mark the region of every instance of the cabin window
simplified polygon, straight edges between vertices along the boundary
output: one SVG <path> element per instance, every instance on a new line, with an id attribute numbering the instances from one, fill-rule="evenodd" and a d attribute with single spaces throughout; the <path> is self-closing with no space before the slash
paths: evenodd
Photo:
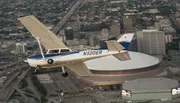
<path id="1" fill-rule="evenodd" d="M 61 53 L 66 52 L 70 52 L 70 50 L 68 49 L 61 49 L 60 51 Z"/>
<path id="2" fill-rule="evenodd" d="M 55 50 L 49 50 L 49 53 L 53 54 L 54 53 L 59 53 L 59 49 Z"/>

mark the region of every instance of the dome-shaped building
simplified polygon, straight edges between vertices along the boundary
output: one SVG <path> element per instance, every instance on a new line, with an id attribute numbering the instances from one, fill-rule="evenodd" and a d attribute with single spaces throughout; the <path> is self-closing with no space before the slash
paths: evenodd
<path id="1" fill-rule="evenodd" d="M 129 51 L 129 54 L 132 60 L 122 61 L 119 60 L 113 56 L 108 56 L 96 59 L 90 60 L 85 62 L 86 65 L 90 70 L 93 74 L 93 76 L 90 76 L 82 77 L 82 79 L 91 83 L 94 85 L 103 85 L 118 84 L 122 83 L 125 81 L 126 81 L 142 77 L 151 77 L 156 75 L 162 72 L 164 68 L 160 68 L 159 65 L 161 61 L 161 60 L 153 56 L 148 55 L 143 53 Z"/>

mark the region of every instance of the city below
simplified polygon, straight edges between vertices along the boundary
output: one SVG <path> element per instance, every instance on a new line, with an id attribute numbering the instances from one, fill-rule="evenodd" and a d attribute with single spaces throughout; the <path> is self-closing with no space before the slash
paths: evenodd
<path id="1" fill-rule="evenodd" d="M 180 103 L 180 0 L 0 0 L 0 103 Z"/>

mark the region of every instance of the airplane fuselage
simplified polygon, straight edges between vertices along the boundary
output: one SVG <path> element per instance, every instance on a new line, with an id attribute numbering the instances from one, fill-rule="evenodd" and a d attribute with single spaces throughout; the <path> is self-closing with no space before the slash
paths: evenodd
<path id="1" fill-rule="evenodd" d="M 56 67 L 64 65 L 67 65 L 69 63 L 75 63 L 79 61 L 83 61 L 92 59 L 101 57 L 110 55 L 120 53 L 119 51 L 109 51 L 105 49 L 106 50 L 101 50 L 101 49 L 99 50 L 92 50 L 78 51 L 74 51 L 61 53 L 47 54 L 44 55 L 45 59 L 43 59 L 41 54 L 35 55 L 28 58 L 27 61 L 28 62 L 30 66 L 35 67 L 40 66 L 42 68 L 47 68 Z M 49 59 L 53 60 L 53 63 L 51 64 L 48 63 L 48 60 L 51 60 Z M 121 52 L 123 52 L 122 50 Z"/>

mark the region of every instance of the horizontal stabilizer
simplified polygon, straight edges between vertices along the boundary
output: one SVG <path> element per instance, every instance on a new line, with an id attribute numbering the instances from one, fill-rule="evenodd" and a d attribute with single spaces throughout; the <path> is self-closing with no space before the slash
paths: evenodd
<path id="1" fill-rule="evenodd" d="M 120 51 L 124 49 L 124 47 L 116 41 L 106 41 L 106 44 L 109 51 Z"/>
<path id="2" fill-rule="evenodd" d="M 131 59 L 128 52 L 121 52 L 123 53 L 114 54 L 112 55 L 121 61 L 131 60 L 129 59 Z"/>
<path id="3" fill-rule="evenodd" d="M 92 76 L 92 73 L 91 72 L 83 62 L 79 62 L 79 63 L 68 64 L 66 67 L 75 73 L 79 76 Z"/>
<path id="4" fill-rule="evenodd" d="M 42 45 L 46 50 L 50 49 L 59 48 L 67 48 L 67 46 L 65 46 L 63 42 L 51 31 L 43 24 L 35 17 L 33 16 L 24 16 L 26 17 L 21 17 L 17 19 L 20 20 L 20 21 L 27 29 L 36 39 L 38 39 L 36 38 L 40 39 L 40 42 Z"/>

